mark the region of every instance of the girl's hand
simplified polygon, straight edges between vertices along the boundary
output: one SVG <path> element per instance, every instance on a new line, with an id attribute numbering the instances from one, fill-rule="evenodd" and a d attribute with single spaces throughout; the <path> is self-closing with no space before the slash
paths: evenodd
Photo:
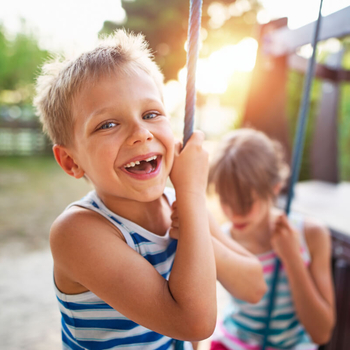
<path id="1" fill-rule="evenodd" d="M 207 186 L 208 170 L 209 167 L 208 162 L 208 153 L 204 150 L 202 146 L 204 139 L 204 134 L 199 131 L 194 131 L 194 132 L 188 141 L 185 147 L 181 150 L 181 143 L 176 143 L 175 150 L 174 163 L 170 175 L 171 180 L 177 193 L 181 191 L 204 195 Z"/>
<path id="2" fill-rule="evenodd" d="M 177 207 L 176 201 L 174 201 L 171 208 L 172 209 L 172 213 L 171 218 L 172 221 L 169 233 L 171 238 L 176 239 L 176 241 L 179 237 L 179 220 L 178 216 Z"/>
<path id="3" fill-rule="evenodd" d="M 272 232 L 271 240 L 271 244 L 278 257 L 285 262 L 289 261 L 297 255 L 300 255 L 300 251 L 301 247 L 298 232 L 291 227 L 285 214 L 280 214 L 277 218 L 275 222 L 274 228 Z"/>

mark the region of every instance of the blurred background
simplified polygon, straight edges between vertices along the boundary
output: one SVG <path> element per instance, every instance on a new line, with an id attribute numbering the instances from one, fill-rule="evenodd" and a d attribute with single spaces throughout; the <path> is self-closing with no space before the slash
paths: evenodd
<path id="1" fill-rule="evenodd" d="M 145 35 L 165 76 L 165 101 L 177 137 L 182 138 L 185 99 L 187 31 L 189 8 L 189 0 L 83 0 L 52 2 L 41 0 L 12 0 L 2 5 L 0 16 L 0 305 L 0 348 L 4 350 L 31 349 L 60 349 L 60 321 L 52 284 L 52 265 L 48 239 L 51 223 L 69 203 L 83 196 L 91 187 L 83 180 L 76 180 L 66 175 L 53 160 L 50 142 L 42 132 L 32 104 L 35 79 L 43 62 L 54 55 L 73 56 L 84 50 L 94 47 L 98 37 L 123 27 Z M 252 103 L 251 89 L 261 46 L 261 29 L 283 17 L 288 30 L 296 30 L 317 19 L 319 0 L 257 0 L 215 1 L 205 0 L 203 6 L 201 41 L 197 74 L 197 106 L 195 118 L 195 127 L 202 130 L 207 136 L 206 146 L 211 154 L 222 136 L 230 130 L 247 124 L 247 106 Z M 350 88 L 348 80 L 339 85 L 341 100 L 336 118 L 337 130 L 337 182 L 350 182 Z M 285 134 L 280 135 L 289 155 L 293 138 L 303 84 L 303 72 L 288 68 L 285 72 L 285 112 L 283 119 Z M 312 133 L 315 128 L 316 116 L 322 96 L 322 82 L 316 78 L 311 95 L 310 116 L 300 180 L 312 180 Z M 350 68 L 350 37 L 322 40 L 317 51 L 317 62 L 322 65 L 333 54 L 342 50 L 341 67 L 345 70 Z M 322 15 L 327 16 L 350 6 L 350 0 L 324 0 Z M 296 54 L 302 58 L 310 58 L 310 44 L 298 48 Z M 215 200 L 209 199 L 209 205 L 220 220 L 224 220 Z M 269 99 L 274 103 L 275 96 L 270 94 Z"/>

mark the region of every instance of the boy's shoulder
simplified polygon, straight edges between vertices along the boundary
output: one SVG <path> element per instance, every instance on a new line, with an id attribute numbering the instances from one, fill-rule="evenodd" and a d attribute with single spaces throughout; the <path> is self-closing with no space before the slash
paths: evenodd
<path id="1" fill-rule="evenodd" d="M 50 230 L 55 232 L 63 229 L 64 230 L 73 231 L 82 226 L 87 224 L 89 225 L 93 225 L 101 223 L 105 221 L 101 215 L 87 208 L 77 205 L 72 205 L 63 211 L 55 220 Z"/>
<path id="2" fill-rule="evenodd" d="M 103 234 L 113 234 L 124 240 L 122 235 L 116 226 L 112 225 L 111 223 L 98 213 L 86 208 L 74 205 L 65 210 L 59 215 L 51 226 L 50 235 L 50 243 L 51 249 L 62 246 L 70 246 L 79 245 L 80 240 L 90 240 L 92 241 L 100 239 Z M 96 232 L 100 233 L 97 236 Z"/>

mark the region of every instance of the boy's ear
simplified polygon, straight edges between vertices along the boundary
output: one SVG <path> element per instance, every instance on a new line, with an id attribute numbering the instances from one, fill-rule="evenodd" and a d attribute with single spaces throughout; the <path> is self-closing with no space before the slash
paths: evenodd
<path id="1" fill-rule="evenodd" d="M 53 151 L 56 161 L 67 174 L 74 177 L 78 179 L 84 176 L 84 172 L 82 168 L 77 164 L 71 155 L 71 152 L 66 148 L 60 145 L 55 144 L 53 147 Z"/>

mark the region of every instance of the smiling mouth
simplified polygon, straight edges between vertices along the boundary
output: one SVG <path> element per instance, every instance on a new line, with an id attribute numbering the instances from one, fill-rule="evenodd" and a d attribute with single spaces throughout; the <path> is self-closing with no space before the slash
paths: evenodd
<path id="1" fill-rule="evenodd" d="M 247 225 L 248 224 L 234 224 L 234 228 L 240 230 L 244 229 Z"/>
<path id="2" fill-rule="evenodd" d="M 157 169 L 158 162 L 158 158 L 160 158 L 161 157 L 155 155 L 144 160 L 141 160 L 129 163 L 124 165 L 124 169 L 129 173 L 141 175 L 142 174 L 149 174 L 153 172 Z"/>

